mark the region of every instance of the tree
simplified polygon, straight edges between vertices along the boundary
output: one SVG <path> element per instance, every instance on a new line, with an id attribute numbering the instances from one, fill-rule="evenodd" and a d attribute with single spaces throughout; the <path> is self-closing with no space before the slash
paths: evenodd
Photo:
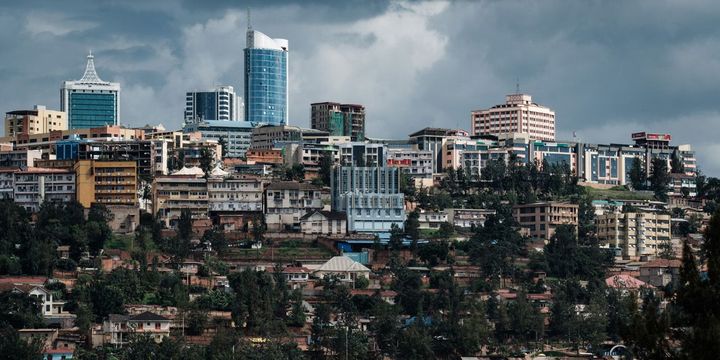
<path id="1" fill-rule="evenodd" d="M 10 291 L 0 292 L 0 324 L 7 324 L 16 329 L 39 327 L 44 324 L 43 320 L 39 315 L 41 311 L 40 304 L 36 298 L 23 293 L 18 293 Z"/>
<path id="2" fill-rule="evenodd" d="M 659 158 L 653 158 L 651 164 L 652 168 L 651 175 L 649 178 L 650 188 L 654 193 L 656 198 L 660 201 L 667 201 L 667 197 L 668 187 L 670 183 L 670 178 L 666 160 Z"/>
<path id="3" fill-rule="evenodd" d="M 399 228 L 394 222 L 391 226 L 389 244 L 389 246 L 391 249 L 396 251 L 402 249 L 404 235 L 403 230 Z"/>
<path id="4" fill-rule="evenodd" d="M 680 157 L 677 150 L 671 154 L 671 163 L 670 161 L 671 168 L 671 172 L 674 173 L 681 174 L 685 172 L 684 166 Z"/>
<path id="5" fill-rule="evenodd" d="M 9 324 L 0 322 L 0 358 L 6 359 L 27 360 L 35 360 L 43 358 L 43 353 L 44 343 L 43 339 L 34 337 L 30 340 L 25 339 L 21 339 L 17 330 L 12 328 Z"/>
<path id="6" fill-rule="evenodd" d="M 228 144 L 226 138 L 223 136 L 218 139 L 218 143 L 221 147 L 221 158 L 223 159 L 227 157 L 228 148 Z"/>
<path id="7" fill-rule="evenodd" d="M 324 151 L 321 156 L 319 162 L 319 177 L 321 181 L 324 186 L 331 186 L 331 176 L 333 169 L 334 161 L 333 157 L 332 152 L 328 151 Z"/>
<path id="8" fill-rule="evenodd" d="M 295 164 L 290 167 L 286 168 L 283 176 L 284 180 L 289 181 L 303 181 L 305 178 L 305 169 L 303 164 Z"/>
<path id="9" fill-rule="evenodd" d="M 187 327 L 187 334 L 194 336 L 202 335 L 204 332 L 207 325 L 208 319 L 208 314 L 203 310 L 196 309 L 190 311 L 187 315 L 186 321 Z"/>
<path id="10" fill-rule="evenodd" d="M 419 229 L 420 224 L 419 221 L 419 212 L 417 208 L 415 210 L 409 213 L 405 222 L 404 227 L 405 233 L 411 240 L 411 249 L 413 253 L 413 256 L 415 256 L 417 251 L 417 243 L 419 239 L 420 234 Z"/>
<path id="11" fill-rule="evenodd" d="M 455 229 L 453 225 L 448 222 L 444 222 L 442 223 L 441 223 L 437 232 L 437 236 L 441 238 L 446 239 L 450 238 L 455 233 Z"/>
<path id="12" fill-rule="evenodd" d="M 634 190 L 643 190 L 646 188 L 647 180 L 647 175 L 643 159 L 640 157 L 635 157 L 632 162 L 632 163 L 629 175 L 631 185 Z"/>
<path id="13" fill-rule="evenodd" d="M 202 147 L 200 153 L 200 167 L 204 173 L 205 178 L 209 177 L 213 167 L 214 157 L 213 152 L 206 147 Z"/>
<path id="14" fill-rule="evenodd" d="M 302 291 L 299 289 L 295 289 L 292 293 L 291 298 L 292 304 L 291 309 L 291 313 L 288 319 L 288 325 L 296 327 L 303 327 L 306 321 L 306 317 L 303 305 L 302 303 L 303 301 Z"/>

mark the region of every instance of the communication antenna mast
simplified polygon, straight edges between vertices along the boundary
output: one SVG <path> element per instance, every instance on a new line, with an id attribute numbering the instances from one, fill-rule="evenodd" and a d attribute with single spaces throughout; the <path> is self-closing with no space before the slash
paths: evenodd
<path id="1" fill-rule="evenodd" d="M 246 10 L 247 16 L 247 22 L 248 30 L 252 30 L 251 21 L 251 12 L 249 7 L 248 6 Z"/>
<path id="2" fill-rule="evenodd" d="M 520 86 L 519 77 L 516 77 L 516 94 L 520 94 Z"/>

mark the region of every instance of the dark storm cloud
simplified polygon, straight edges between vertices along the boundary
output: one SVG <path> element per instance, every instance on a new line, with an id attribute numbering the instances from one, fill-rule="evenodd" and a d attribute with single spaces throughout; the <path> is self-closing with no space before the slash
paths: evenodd
<path id="1" fill-rule="evenodd" d="M 167 127 L 179 126 L 184 90 L 225 82 L 242 90 L 242 48 L 244 44 L 245 9 L 251 7 L 254 28 L 274 37 L 289 38 L 291 51 L 291 123 L 307 127 L 308 102 L 327 100 L 363 102 L 369 111 L 369 135 L 402 137 L 424 126 L 469 127 L 469 110 L 497 104 L 520 83 L 522 90 L 556 111 L 560 138 L 568 138 L 574 130 L 587 142 L 629 142 L 629 132 L 640 130 L 673 132 L 673 143 L 691 143 L 697 151 L 701 168 L 714 175 L 720 175 L 719 151 L 720 113 L 718 105 L 720 62 L 720 4 L 712 1 L 460 1 L 432 10 L 389 1 L 169 1 L 66 1 L 0 2 L 0 42 L 3 52 L 0 68 L 0 110 L 7 111 L 43 103 L 57 109 L 60 81 L 81 77 L 87 50 L 94 49 L 101 78 L 123 82 L 123 122 L 133 125 L 162 121 Z"/>

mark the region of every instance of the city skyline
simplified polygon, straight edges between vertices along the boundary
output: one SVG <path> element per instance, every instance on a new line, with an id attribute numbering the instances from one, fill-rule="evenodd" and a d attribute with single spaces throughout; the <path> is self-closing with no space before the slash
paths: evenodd
<path id="1" fill-rule="evenodd" d="M 506 94 L 513 93 L 518 77 L 522 91 L 556 111 L 558 140 L 571 140 L 573 131 L 586 142 L 630 142 L 630 134 L 639 130 L 673 134 L 673 144 L 690 143 L 697 152 L 699 167 L 711 176 L 720 173 L 720 160 L 712 156 L 720 149 L 713 136 L 720 131 L 720 114 L 711 95 L 719 92 L 711 74 L 718 71 L 719 30 L 712 24 L 720 9 L 709 1 L 686 4 L 637 2 L 612 4 L 552 2 L 529 4 L 520 2 L 396 3 L 374 2 L 358 8 L 358 3 L 331 4 L 316 2 L 301 6 L 277 1 L 266 5 L 244 2 L 240 8 L 192 3 L 114 4 L 101 2 L 91 5 L 41 3 L 28 10 L 24 4 L 2 4 L 5 33 L 0 39 L 8 53 L 0 77 L 7 86 L 0 93 L 0 106 L 5 112 L 40 105 L 60 110 L 56 89 L 60 81 L 77 78 L 88 49 L 92 49 L 103 80 L 120 83 L 123 88 L 121 107 L 122 123 L 133 127 L 155 122 L 178 129 L 182 124 L 183 94 L 195 88 L 210 88 L 218 84 L 243 87 L 243 52 L 246 26 L 245 5 L 252 8 L 254 29 L 293 41 L 293 52 L 289 67 L 289 124 L 309 127 L 308 110 L 311 102 L 330 101 L 360 103 L 367 107 L 367 136 L 401 138 L 426 126 L 470 129 L 470 111 L 500 103 Z M 509 11 L 518 14 L 517 22 L 507 23 L 499 21 Z M 19 55 L 43 48 L 43 56 L 28 58 Z M 590 10 L 601 15 L 588 20 L 580 16 Z"/>

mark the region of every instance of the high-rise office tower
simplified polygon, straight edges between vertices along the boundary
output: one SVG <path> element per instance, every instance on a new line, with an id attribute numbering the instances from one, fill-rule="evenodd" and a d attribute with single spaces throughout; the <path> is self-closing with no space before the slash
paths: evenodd
<path id="1" fill-rule="evenodd" d="M 242 120 L 243 112 L 243 107 L 242 98 L 236 96 L 235 89 L 231 86 L 219 86 L 214 89 L 199 91 L 186 92 L 186 98 L 184 118 L 186 123 L 191 123 L 198 122 L 202 120 L 221 120 L 238 121 Z"/>
<path id="2" fill-rule="evenodd" d="M 331 136 L 350 136 L 353 141 L 363 141 L 365 138 L 365 106 L 356 104 L 343 104 L 332 102 L 323 102 L 321 103 L 315 103 L 311 104 L 311 128 L 323 131 L 327 131 Z"/>
<path id="3" fill-rule="evenodd" d="M 254 123 L 262 123 L 276 125 L 286 125 L 288 121 L 288 39 L 273 39 L 264 34 L 249 27 L 247 31 L 247 43 L 244 51 L 245 57 L 245 120 Z"/>
<path id="4" fill-rule="evenodd" d="M 118 125 L 120 121 L 120 83 L 102 81 L 96 72 L 94 64 L 94 56 L 89 52 L 85 72 L 80 80 L 64 81 L 61 90 L 61 110 L 66 112 L 70 129 L 102 127 L 108 125 Z"/>

